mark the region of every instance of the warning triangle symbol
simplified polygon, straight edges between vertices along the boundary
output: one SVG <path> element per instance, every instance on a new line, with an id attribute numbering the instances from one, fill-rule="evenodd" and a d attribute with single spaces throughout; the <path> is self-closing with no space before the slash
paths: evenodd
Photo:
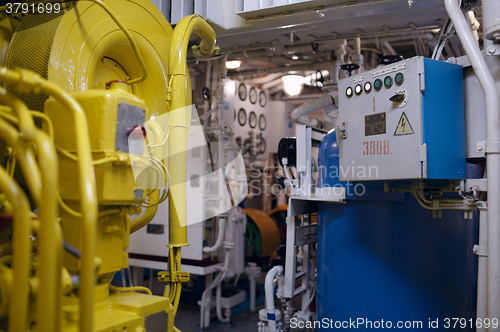
<path id="1" fill-rule="evenodd" d="M 397 127 L 395 131 L 394 136 L 406 135 L 413 134 L 414 132 L 410 123 L 405 113 L 406 112 L 403 112 L 399 121 Z"/>

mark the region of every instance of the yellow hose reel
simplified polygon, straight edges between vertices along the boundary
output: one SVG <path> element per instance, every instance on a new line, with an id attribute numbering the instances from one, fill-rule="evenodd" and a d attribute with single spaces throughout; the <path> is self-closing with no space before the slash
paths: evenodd
<path id="1" fill-rule="evenodd" d="M 105 83 L 114 80 L 125 80 L 141 77 L 143 73 L 128 39 L 107 12 L 97 4 L 90 1 L 79 1 L 76 6 L 70 6 L 65 14 L 49 14 L 29 15 L 23 19 L 12 40 L 5 65 L 10 69 L 21 68 L 32 70 L 69 92 L 97 89 L 105 89 Z M 170 46 L 173 30 L 165 18 L 150 1 L 130 0 L 106 0 L 105 3 L 128 29 L 139 47 L 141 54 L 148 69 L 148 79 L 131 87 L 132 93 L 145 101 L 151 113 L 146 118 L 164 113 L 167 109 L 167 77 Z M 47 96 L 42 94 L 20 95 L 30 109 L 42 111 Z"/>

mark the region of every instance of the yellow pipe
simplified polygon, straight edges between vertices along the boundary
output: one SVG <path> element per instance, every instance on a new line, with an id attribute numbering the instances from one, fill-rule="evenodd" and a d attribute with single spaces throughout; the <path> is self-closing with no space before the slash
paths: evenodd
<path id="1" fill-rule="evenodd" d="M 13 127 L 2 121 L 0 124 L 0 137 L 16 151 L 16 157 L 20 164 L 22 171 L 30 192 L 37 206 L 41 206 L 41 188 L 42 188 L 39 169 L 31 153 L 30 149 L 26 146 L 25 142 L 18 137 L 18 132 Z M 5 90 L 0 89 L 0 94 L 4 94 Z"/>
<path id="2" fill-rule="evenodd" d="M 146 210 L 142 215 L 130 222 L 130 234 L 134 233 L 135 232 L 145 226 L 152 220 L 156 213 L 158 208 L 158 204 L 150 207 L 146 208 Z M 160 190 L 154 190 L 149 196 L 149 200 L 151 201 L 155 201 L 159 200 Z"/>
<path id="3" fill-rule="evenodd" d="M 79 294 L 80 298 L 80 331 L 88 332 L 92 331 L 93 321 L 93 313 L 95 273 L 94 259 L 96 252 L 97 211 L 98 213 L 96 189 L 87 120 L 84 112 L 80 105 L 63 89 L 32 72 L 24 70 L 11 71 L 4 67 L 0 69 L 0 81 L 8 83 L 15 88 L 23 88 L 30 87 L 53 97 L 73 113 L 75 125 L 76 147 L 78 159 L 79 189 L 80 193 L 82 217 L 82 251 Z M 49 297 L 59 293 L 49 294 L 42 286 L 42 291 Z M 55 190 L 57 182 L 55 178 L 52 185 Z M 53 202 L 57 202 L 55 193 Z M 49 328 L 40 330 L 53 331 Z"/>
<path id="4" fill-rule="evenodd" d="M 24 103 L 8 92 L 2 91 L 0 95 L 0 102 L 10 106 L 17 115 L 19 120 L 19 126 L 21 133 L 25 138 L 34 142 L 36 147 L 41 171 L 41 177 L 43 204 L 39 205 L 40 216 L 43 226 L 38 235 L 40 242 L 40 262 L 39 271 L 41 288 L 37 303 L 38 322 L 40 330 L 55 331 L 60 331 L 59 313 L 60 309 L 60 293 L 61 281 L 59 276 L 62 263 L 59 258 L 62 257 L 62 243 L 56 241 L 58 232 L 56 205 L 56 189 L 58 185 L 58 166 L 54 147 L 46 134 L 35 127 L 28 109 Z"/>
<path id="5" fill-rule="evenodd" d="M 110 292 L 116 293 L 127 292 L 144 292 L 148 294 L 149 295 L 153 295 L 151 291 L 151 290 L 146 287 L 141 286 L 129 287 L 116 287 L 110 284 L 109 286 Z"/>
<path id="6" fill-rule="evenodd" d="M 193 32 L 203 39 L 200 45 L 200 53 L 206 56 L 211 55 L 215 47 L 215 32 L 201 16 L 195 14 L 181 19 L 174 30 L 169 58 L 169 86 L 167 92 L 170 104 L 169 111 L 169 134 L 171 138 L 168 143 L 169 156 L 176 156 L 168 159 L 170 178 L 185 185 L 170 186 L 171 193 L 169 199 L 169 246 L 171 250 L 169 255 L 171 279 L 171 299 L 173 305 L 169 307 L 168 318 L 168 332 L 175 329 L 173 325 L 181 290 L 180 280 L 176 278 L 176 272 L 180 270 L 180 263 L 181 247 L 187 244 L 187 223 L 186 160 L 185 156 L 191 118 L 190 110 L 183 111 L 183 108 L 190 106 L 192 101 L 190 77 L 186 61 L 189 41 L 190 37 Z"/>
<path id="7" fill-rule="evenodd" d="M 30 272 L 30 264 L 31 244 L 30 242 L 31 230 L 29 218 L 30 206 L 24 193 L 14 180 L 12 180 L 4 169 L 0 166 L 0 190 L 7 195 L 14 208 L 13 239 L 12 243 L 13 261 L 13 273 L 14 277 L 10 296 L 8 328 L 8 332 L 19 331 L 26 331 L 27 323 L 29 289 L 28 284 Z"/>
<path id="8" fill-rule="evenodd" d="M 215 33 L 208 23 L 200 16 L 195 14 L 184 18 L 177 24 L 173 34 L 169 59 L 169 80 L 171 83 L 168 89 L 170 93 L 170 137 L 175 137 L 175 140 L 170 138 L 168 148 L 170 156 L 177 156 L 174 158 L 169 158 L 169 169 L 173 180 L 186 183 L 186 164 L 185 155 L 188 136 L 189 134 L 188 127 L 190 123 L 190 114 L 180 111 L 183 107 L 190 106 L 192 97 L 191 95 L 189 73 L 186 60 L 189 41 L 190 37 L 193 32 L 203 39 L 200 48 L 203 55 L 210 55 L 215 47 L 216 38 Z M 186 222 L 186 189 L 184 185 L 184 188 L 180 188 L 175 194 L 182 199 L 176 199 L 178 206 L 174 206 L 172 195 L 170 195 L 169 244 L 185 245 L 187 241 Z"/>

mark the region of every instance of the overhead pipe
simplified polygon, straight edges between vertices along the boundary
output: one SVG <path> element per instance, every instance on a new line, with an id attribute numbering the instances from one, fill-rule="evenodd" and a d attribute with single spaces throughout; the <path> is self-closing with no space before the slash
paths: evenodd
<path id="1" fill-rule="evenodd" d="M 310 101 L 299 106 L 292 111 L 290 115 L 291 119 L 298 123 L 315 127 L 319 128 L 323 128 L 323 122 L 316 118 L 312 117 L 308 117 L 307 115 L 315 111 L 322 109 L 333 107 L 335 103 L 333 97 L 330 95 L 326 95 L 317 99 Z"/>
<path id="2" fill-rule="evenodd" d="M 486 107 L 487 138 L 486 143 L 487 171 L 488 201 L 492 202 L 488 207 L 487 215 L 488 223 L 488 318 L 500 318 L 500 282 L 498 282 L 500 275 L 500 165 L 500 120 L 498 91 L 495 81 L 477 44 L 466 20 L 456 0 L 445 0 L 445 6 L 449 16 L 452 21 L 456 31 L 481 85 L 485 93 Z M 498 329 L 489 328 L 490 332 Z M 493 0 L 485 0 L 483 4 L 488 2 Z"/>
<path id="3" fill-rule="evenodd" d="M 276 67 L 266 68 L 247 70 L 228 72 L 228 77 L 232 77 L 247 76 L 268 74 L 279 73 L 283 73 L 295 71 L 314 71 L 322 69 L 328 69 L 336 62 L 332 61 L 326 61 L 321 63 L 314 63 L 303 65 L 282 66 Z"/>

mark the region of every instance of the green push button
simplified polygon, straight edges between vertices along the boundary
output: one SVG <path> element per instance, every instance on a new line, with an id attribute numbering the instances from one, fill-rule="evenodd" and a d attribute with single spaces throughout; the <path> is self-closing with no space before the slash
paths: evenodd
<path id="1" fill-rule="evenodd" d="M 404 75 L 401 73 L 397 73 L 395 77 L 395 82 L 397 85 L 401 85 L 404 81 Z"/>
<path id="2" fill-rule="evenodd" d="M 380 79 L 376 79 L 374 82 L 374 87 L 377 91 L 381 89 L 383 85 L 381 80 Z"/>
<path id="3" fill-rule="evenodd" d="M 386 76 L 384 79 L 384 84 L 386 88 L 390 88 L 393 84 L 393 80 L 391 76 Z"/>

